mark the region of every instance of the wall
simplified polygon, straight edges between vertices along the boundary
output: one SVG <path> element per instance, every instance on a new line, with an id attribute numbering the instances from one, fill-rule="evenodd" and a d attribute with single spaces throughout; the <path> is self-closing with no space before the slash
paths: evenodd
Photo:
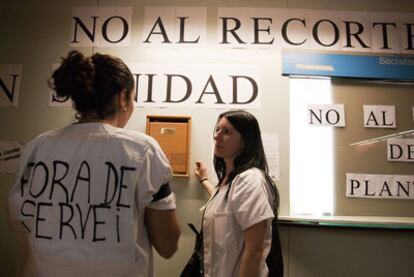
<path id="1" fill-rule="evenodd" d="M 246 7 L 281 7 L 310 9 L 353 10 L 396 12 L 414 12 L 414 3 L 402 0 L 389 1 L 385 0 L 376 1 L 372 0 L 327 1 L 323 0 L 311 1 L 300 0 L 272 1 L 230 1 L 218 0 L 202 1 L 176 0 L 172 2 L 163 0 L 143 1 L 121 0 L 71 0 L 58 2 L 49 0 L 33 1 L 0 1 L 0 33 L 2 37 L 0 48 L 0 63 L 14 63 L 23 64 L 23 77 L 21 85 L 19 104 L 17 108 L 0 108 L 0 140 L 29 140 L 44 131 L 69 124 L 74 121 L 74 112 L 69 108 L 54 108 L 48 106 L 48 92 L 46 81 L 51 73 L 51 65 L 57 62 L 70 48 L 68 44 L 71 12 L 71 7 L 82 6 L 131 6 L 133 10 L 133 23 L 132 46 L 120 49 L 114 48 L 81 48 L 86 55 L 95 52 L 114 54 L 129 62 L 193 62 L 215 64 L 228 63 L 259 64 L 263 94 L 261 110 L 251 110 L 260 121 L 262 132 L 279 133 L 281 177 L 278 185 L 281 197 L 280 214 L 289 214 L 289 160 L 288 79 L 281 76 L 280 54 L 278 50 L 260 50 L 224 49 L 218 50 L 214 47 L 190 51 L 178 48 L 156 49 L 140 47 L 137 42 L 142 38 L 138 33 L 143 23 L 144 6 L 206 6 L 208 10 L 208 45 L 214 45 L 216 38 L 216 25 L 217 7 L 223 6 Z M 158 276 L 177 276 L 191 252 L 194 240 L 193 234 L 184 223 L 199 221 L 198 211 L 208 197 L 199 187 L 194 177 L 187 178 L 174 178 L 173 189 L 177 195 L 178 203 L 178 213 L 183 233 L 180 240 L 179 251 L 170 261 L 156 257 L 156 265 Z M 203 110 L 172 108 L 165 109 L 149 108 L 137 108 L 127 128 L 145 132 L 145 117 L 150 114 L 173 115 L 190 115 L 192 120 L 191 173 L 195 161 L 199 159 L 209 161 L 211 150 L 207 142 L 211 140 L 215 119 L 221 110 Z M 12 276 L 16 271 L 19 255 L 14 237 L 7 224 L 5 211 L 7 192 L 13 181 L 13 176 L 0 174 L 0 276 Z M 375 241 L 381 241 L 384 237 L 380 235 L 375 237 Z M 333 241 L 333 247 L 342 247 Z M 289 243 L 283 238 L 284 247 Z"/>
<path id="2" fill-rule="evenodd" d="M 351 276 L 360 277 L 383 277 L 390 276 L 407 277 L 412 276 L 413 272 L 410 259 L 414 243 L 412 230 L 408 231 L 383 230 L 377 229 L 323 227 L 283 225 L 280 229 L 284 244 L 285 264 L 285 272 L 288 277 L 347 277 Z"/>

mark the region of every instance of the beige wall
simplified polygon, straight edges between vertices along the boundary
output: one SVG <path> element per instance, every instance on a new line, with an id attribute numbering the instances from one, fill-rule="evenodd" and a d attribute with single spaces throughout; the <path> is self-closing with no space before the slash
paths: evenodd
<path id="1" fill-rule="evenodd" d="M 17 108 L 0 108 L 0 140 L 29 140 L 44 131 L 71 123 L 74 119 L 72 110 L 68 108 L 56 108 L 48 107 L 48 92 L 46 81 L 51 72 L 51 65 L 69 50 L 68 41 L 70 25 L 71 7 L 78 6 L 133 6 L 133 25 L 139 30 L 143 21 L 143 7 L 148 6 L 208 6 L 208 44 L 214 44 L 216 37 L 216 25 L 217 7 L 222 6 L 249 7 L 280 7 L 314 9 L 377 11 L 394 12 L 414 12 L 414 5 L 412 1 L 398 0 L 390 1 L 386 0 L 310 1 L 305 0 L 291 1 L 266 0 L 260 1 L 229 1 L 209 0 L 201 1 L 179 0 L 172 1 L 150 0 L 142 1 L 124 0 L 120 1 L 110 0 L 28 1 L 0 1 L 0 32 L 2 39 L 0 46 L 0 63 L 12 63 L 23 64 L 23 76 L 21 84 L 19 104 Z M 263 93 L 261 110 L 251 110 L 260 121 L 262 132 L 279 133 L 281 177 L 278 185 L 281 197 L 280 214 L 289 214 L 289 115 L 288 79 L 281 76 L 281 65 L 279 52 L 275 50 L 246 50 L 198 51 L 190 52 L 185 49 L 157 49 L 156 56 L 153 49 L 133 45 L 126 48 L 100 49 L 82 48 L 83 53 L 90 54 L 94 51 L 114 54 L 129 62 L 162 62 L 235 63 L 260 64 Z M 157 257 L 155 266 L 159 277 L 177 276 L 192 251 L 194 236 L 184 223 L 191 222 L 198 222 L 199 216 L 198 211 L 207 198 L 192 175 L 190 178 L 174 178 L 173 189 L 177 195 L 179 219 L 182 225 L 183 234 L 180 240 L 179 251 L 171 260 L 167 261 Z M 210 148 L 205 146 L 210 141 L 215 119 L 221 110 L 214 110 L 137 108 L 127 128 L 145 132 L 145 119 L 148 114 L 189 115 L 192 120 L 191 173 L 195 159 L 210 160 Z M 13 176 L 0 174 L 0 276 L 12 276 L 16 270 L 18 253 L 14 237 L 7 224 L 5 211 L 7 192 L 13 181 Z M 341 251 L 342 243 L 335 242 L 340 238 L 332 236 L 330 240 L 334 252 Z M 374 236 L 372 244 L 381 242 L 390 235 L 381 233 Z M 285 229 L 282 235 L 284 246 L 292 245 L 292 232 L 287 239 Z M 311 235 L 295 231 L 296 238 L 306 241 Z M 346 233 L 352 239 L 360 240 L 360 233 Z M 299 263 L 292 263 L 293 269 L 289 268 L 290 272 L 303 272 L 295 268 Z M 289 276 L 329 276 L 325 275 L 289 274 Z M 335 257 L 328 254 L 325 258 L 328 265 Z M 314 263 L 308 266 L 323 267 L 324 265 Z M 139 39 L 137 34 L 133 34 L 133 42 Z M 343 255 L 353 255 L 350 250 Z M 286 257 L 287 260 L 301 257 Z"/>
<path id="2" fill-rule="evenodd" d="M 343 228 L 306 226 L 284 226 L 280 228 L 283 245 L 285 268 L 286 277 L 385 277 L 389 276 L 408 277 L 413 275 L 413 270 L 411 264 L 412 250 L 414 246 L 413 231 L 403 231 L 372 229 Z"/>

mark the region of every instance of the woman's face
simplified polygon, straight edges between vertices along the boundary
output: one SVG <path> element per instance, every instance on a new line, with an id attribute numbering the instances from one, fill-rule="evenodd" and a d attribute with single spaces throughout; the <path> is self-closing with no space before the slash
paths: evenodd
<path id="1" fill-rule="evenodd" d="M 241 135 L 224 116 L 219 121 L 216 126 L 214 134 L 214 140 L 215 144 L 214 153 L 217 156 L 226 160 L 233 160 L 241 153 L 243 146 L 244 148 L 244 143 Z"/>

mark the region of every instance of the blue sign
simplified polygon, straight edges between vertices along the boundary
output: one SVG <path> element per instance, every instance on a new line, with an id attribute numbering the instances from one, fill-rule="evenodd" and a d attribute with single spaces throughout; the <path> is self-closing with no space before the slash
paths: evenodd
<path id="1" fill-rule="evenodd" d="M 290 51 L 285 51 L 282 55 L 283 64 L 282 75 L 300 75 L 315 76 L 338 77 L 354 78 L 373 79 L 401 81 L 414 81 L 414 56 L 410 55 L 373 55 L 325 53 Z"/>

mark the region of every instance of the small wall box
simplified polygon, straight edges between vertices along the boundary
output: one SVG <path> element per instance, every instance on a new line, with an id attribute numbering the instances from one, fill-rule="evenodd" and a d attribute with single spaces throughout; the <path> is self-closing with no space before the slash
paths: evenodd
<path id="1" fill-rule="evenodd" d="M 189 157 L 190 134 L 191 126 L 191 117 L 185 116 L 170 116 L 148 115 L 146 125 L 146 133 L 157 140 L 168 159 L 172 167 L 174 176 L 180 176 L 189 177 L 189 165 L 188 167 Z"/>

